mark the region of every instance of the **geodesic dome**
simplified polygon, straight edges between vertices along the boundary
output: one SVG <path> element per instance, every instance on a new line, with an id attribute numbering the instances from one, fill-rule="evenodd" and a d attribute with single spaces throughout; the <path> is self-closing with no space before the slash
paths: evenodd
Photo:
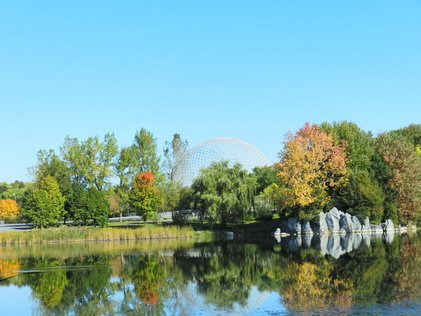
<path id="1" fill-rule="evenodd" d="M 236 163 L 240 163 L 244 169 L 251 172 L 254 167 L 259 166 L 266 166 L 270 164 L 261 152 L 251 145 L 239 139 L 225 137 L 221 137 L 208 140 L 190 149 L 183 158 L 179 170 L 179 177 L 181 182 L 185 185 L 189 186 L 199 174 L 201 169 L 208 167 L 215 162 L 228 161 L 230 166 L 234 165 Z"/>

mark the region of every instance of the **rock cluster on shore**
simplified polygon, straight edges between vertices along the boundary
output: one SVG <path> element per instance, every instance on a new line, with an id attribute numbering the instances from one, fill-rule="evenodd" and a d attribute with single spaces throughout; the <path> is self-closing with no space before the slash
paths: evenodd
<path id="1" fill-rule="evenodd" d="M 301 222 L 296 218 L 291 218 L 285 223 L 283 223 L 281 231 L 293 235 L 311 235 L 315 234 L 319 235 L 336 234 L 381 234 L 391 232 L 406 232 L 407 227 L 395 226 L 392 220 L 388 219 L 383 223 L 379 225 L 372 225 L 367 217 L 361 222 L 357 216 L 353 216 L 348 213 L 340 211 L 335 206 L 328 213 L 320 212 L 316 218 L 311 221 L 305 221 Z"/>

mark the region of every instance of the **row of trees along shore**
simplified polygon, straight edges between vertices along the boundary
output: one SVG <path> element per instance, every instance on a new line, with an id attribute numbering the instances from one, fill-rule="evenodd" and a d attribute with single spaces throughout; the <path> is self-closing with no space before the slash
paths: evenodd
<path id="1" fill-rule="evenodd" d="M 120 148 L 114 135 L 108 133 L 101 139 L 97 136 L 81 141 L 76 138 L 66 137 L 59 153 L 52 150 L 42 150 L 38 152 L 38 163 L 31 170 L 34 179 L 33 183 L 0 183 L 0 219 L 8 221 L 25 220 L 39 227 L 57 226 L 60 221 L 72 221 L 73 225 L 105 226 L 109 217 L 133 214 L 140 215 L 144 221 L 159 220 L 159 211 L 172 211 L 174 222 L 185 223 L 193 213 L 200 220 L 211 224 L 220 223 L 224 224 L 266 219 L 270 220 L 275 212 L 282 218 L 294 217 L 310 220 L 321 211 L 335 206 L 361 218 L 368 217 L 374 224 L 389 218 L 399 224 L 421 223 L 421 124 L 412 124 L 407 127 L 375 136 L 350 122 L 335 122 L 316 125 L 306 124 L 294 134 L 287 134 L 277 163 L 272 166 L 256 167 L 250 174 L 238 164 L 231 165 L 227 162 L 218 162 L 203 170 L 188 188 L 177 180 L 183 158 L 188 150 L 188 142 L 175 133 L 171 142 L 166 142 L 162 155 L 158 154 L 156 140 L 152 134 L 144 129 L 136 132 L 132 145 Z"/>

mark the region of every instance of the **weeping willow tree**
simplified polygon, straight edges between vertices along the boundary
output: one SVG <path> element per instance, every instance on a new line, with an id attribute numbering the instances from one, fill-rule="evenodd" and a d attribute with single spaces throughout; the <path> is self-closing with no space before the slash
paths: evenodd
<path id="1" fill-rule="evenodd" d="M 252 202 L 256 184 L 255 177 L 251 175 L 238 164 L 236 164 L 231 168 L 226 160 L 225 162 L 214 163 L 208 168 L 201 170 L 199 177 L 195 179 L 192 185 L 193 195 L 193 210 L 197 212 L 200 219 L 209 221 L 212 224 L 218 222 L 225 224 L 229 221 L 233 223 L 245 220 L 251 210 Z"/>

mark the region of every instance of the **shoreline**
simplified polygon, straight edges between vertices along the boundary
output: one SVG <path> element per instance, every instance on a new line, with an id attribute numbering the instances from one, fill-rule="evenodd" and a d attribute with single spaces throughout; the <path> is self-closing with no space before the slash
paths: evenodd
<path id="1" fill-rule="evenodd" d="M 177 226 L 151 226 L 147 225 L 142 227 L 130 228 L 98 227 L 70 227 L 64 226 L 56 228 L 50 228 L 16 232 L 17 231 L 0 233 L 0 246 L 5 247 L 10 246 L 25 245 L 60 244 L 94 242 L 129 241 L 164 240 L 192 240 L 211 239 L 213 233 L 209 231 L 196 231 L 190 226 L 181 227 Z"/>

